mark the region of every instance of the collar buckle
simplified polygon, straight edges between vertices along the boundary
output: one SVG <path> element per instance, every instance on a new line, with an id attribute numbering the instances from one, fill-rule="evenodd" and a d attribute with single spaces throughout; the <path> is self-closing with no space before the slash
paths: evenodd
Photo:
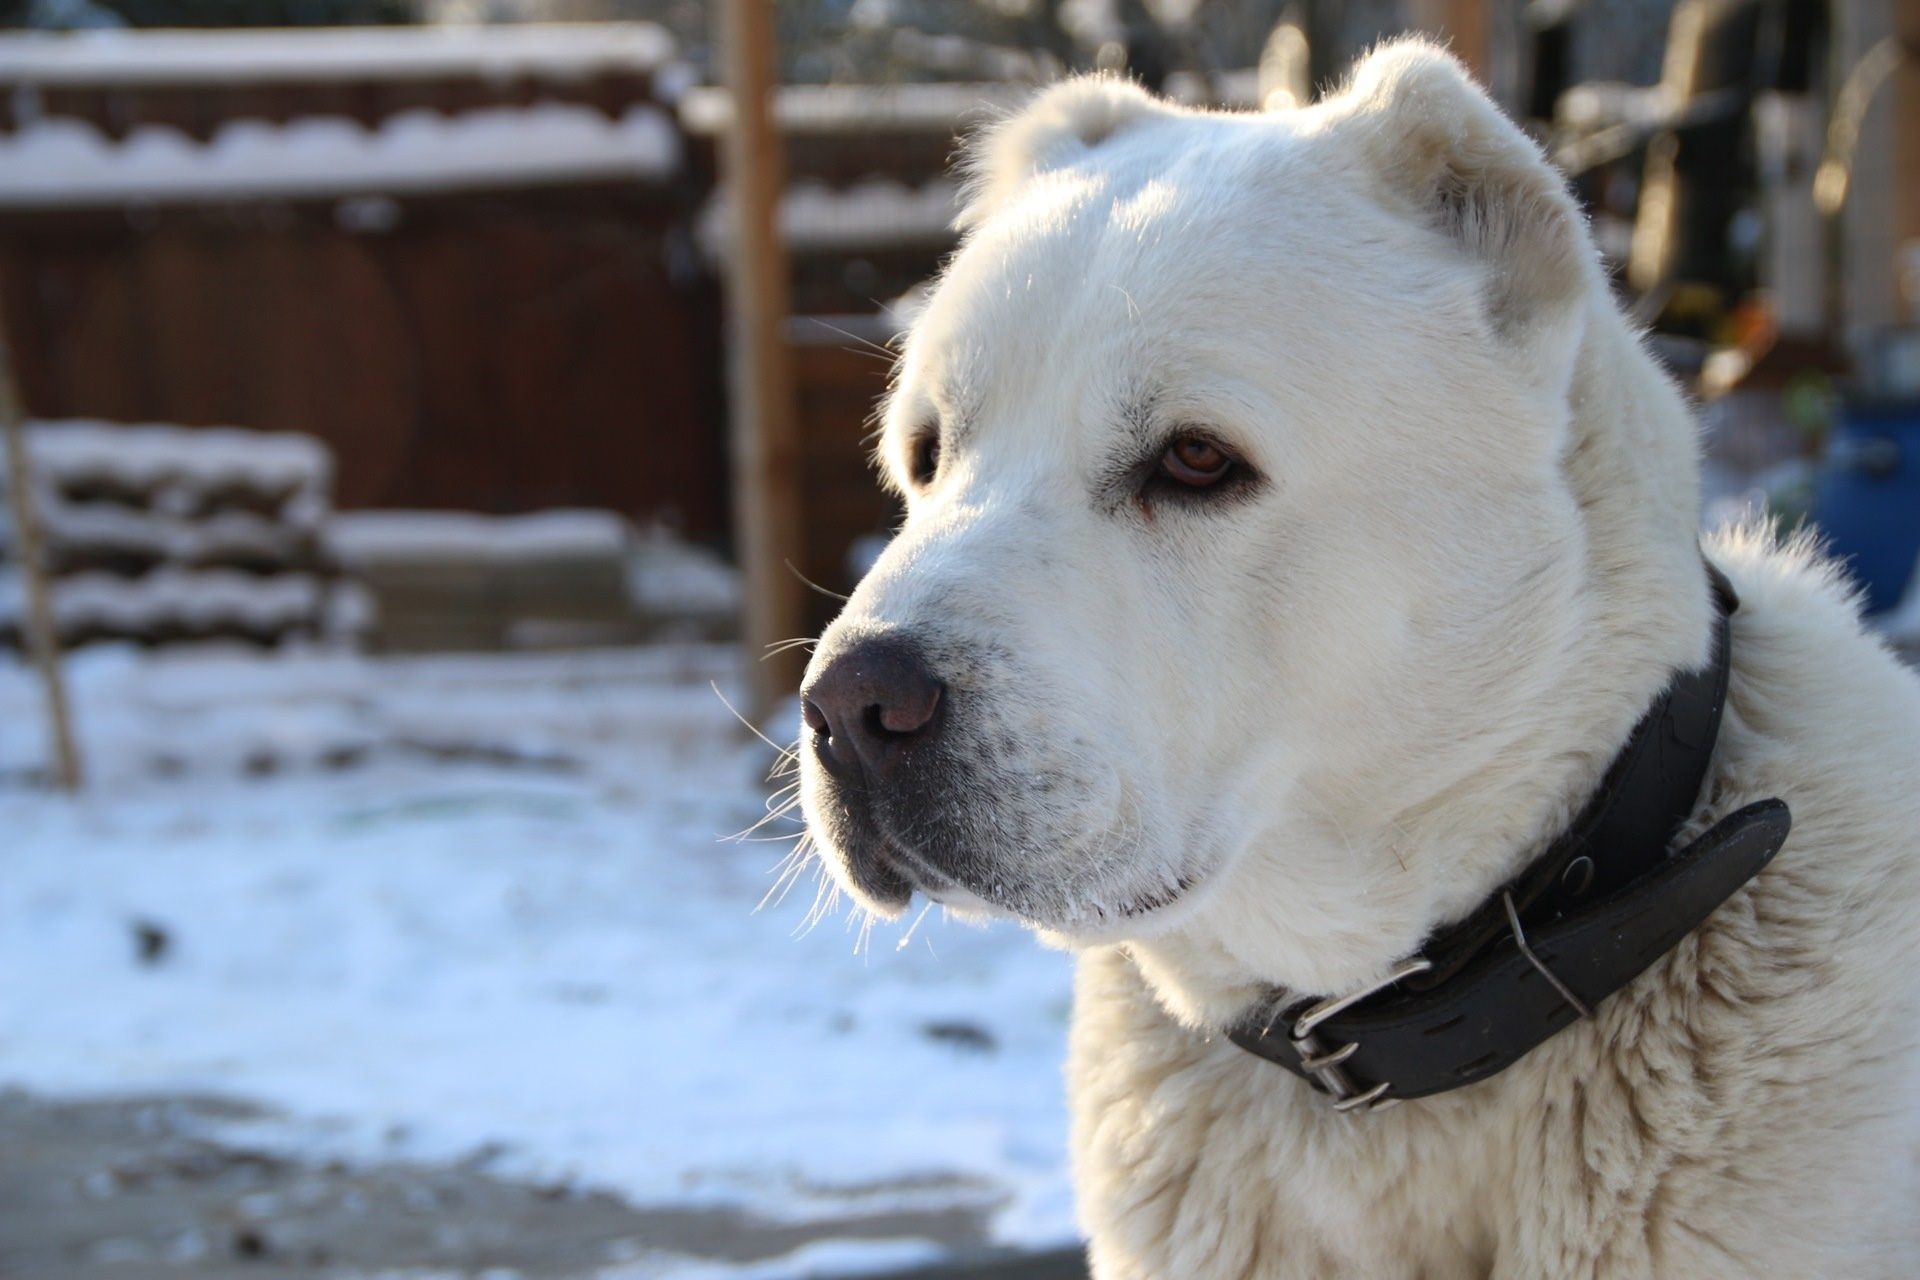
<path id="1" fill-rule="evenodd" d="M 1413 975 L 1425 972 L 1433 966 L 1427 958 L 1417 956 L 1401 962 L 1382 979 L 1364 988 L 1317 1002 L 1293 1020 L 1288 1042 L 1300 1059 L 1301 1068 L 1334 1099 L 1333 1109 L 1338 1112 L 1376 1112 L 1400 1101 L 1386 1097 L 1392 1082 L 1384 1080 L 1362 1091 L 1341 1066 L 1361 1047 L 1357 1041 L 1330 1050 L 1314 1033 L 1328 1019 Z"/>

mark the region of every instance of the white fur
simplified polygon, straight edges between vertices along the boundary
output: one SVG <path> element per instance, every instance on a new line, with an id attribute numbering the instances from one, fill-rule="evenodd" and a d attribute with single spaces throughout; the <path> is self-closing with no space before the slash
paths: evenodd
<path id="1" fill-rule="evenodd" d="M 951 692 L 949 777 L 919 779 L 913 822 L 888 838 L 930 863 L 964 850 L 974 861 L 952 902 L 1018 916 L 1082 955 L 1070 1074 L 1081 1207 L 1101 1280 L 1315 1277 L 1920 1276 L 1920 749 L 1920 686 L 1858 625 L 1852 600 L 1814 553 L 1755 529 L 1722 533 L 1706 549 L 1739 589 L 1731 699 L 1698 824 L 1774 794 L 1793 806 L 1794 834 L 1773 866 L 1631 987 L 1498 1078 L 1371 1117 L 1334 1116 L 1301 1082 L 1229 1045 L 1218 1033 L 1267 988 L 1339 993 L 1376 978 L 1520 867 L 1567 822 L 1669 674 L 1707 655 L 1710 611 L 1696 536 L 1696 448 L 1687 409 L 1614 307 L 1575 209 L 1540 156 L 1441 52 L 1404 42 L 1370 56 L 1346 92 L 1305 111 L 1239 116 L 1185 111 L 1108 80 L 1061 86 L 980 143 L 966 241 L 909 337 L 880 449 L 910 503 L 907 524 L 820 645 L 816 666 L 861 637 L 898 632 L 926 645 Z M 1193 424 L 1227 439 L 1264 477 L 1256 490 L 1220 506 L 1141 505 L 1112 479 L 1124 460 Z M 846 801 L 808 760 L 803 793 L 831 868 L 851 857 L 833 815 Z M 917 491 L 907 477 L 915 434 L 938 428 L 944 455 L 933 483 Z"/>

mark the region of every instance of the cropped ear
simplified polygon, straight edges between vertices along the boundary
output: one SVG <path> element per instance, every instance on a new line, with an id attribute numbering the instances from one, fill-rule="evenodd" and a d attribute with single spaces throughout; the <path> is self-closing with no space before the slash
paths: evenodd
<path id="1" fill-rule="evenodd" d="M 1392 42 L 1367 55 L 1356 67 L 1345 93 L 1328 103 L 1337 135 L 1356 143 L 1388 195 L 1416 217 L 1444 233 L 1485 269 L 1487 312 L 1496 334 L 1531 351 L 1549 380 L 1568 379 L 1583 317 L 1582 303 L 1599 283 L 1597 263 L 1582 215 L 1561 178 L 1534 143 L 1495 106 L 1454 58 L 1435 46 L 1418 39 Z"/>
<path id="2" fill-rule="evenodd" d="M 1176 109 L 1129 81 L 1098 73 L 1065 80 L 1037 94 L 1023 109 L 975 134 L 968 142 L 959 166 L 965 178 L 965 198 L 958 222 L 962 229 L 971 229 L 1006 202 L 1009 196 L 1037 174 L 1064 167 L 1108 139 L 1149 118 L 1173 113 Z"/>

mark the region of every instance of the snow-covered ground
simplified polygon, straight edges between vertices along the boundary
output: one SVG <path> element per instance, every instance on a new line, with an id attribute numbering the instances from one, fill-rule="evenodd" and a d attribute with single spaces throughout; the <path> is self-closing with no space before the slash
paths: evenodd
<path id="1" fill-rule="evenodd" d="M 0 1082 L 59 1097 L 202 1092 L 256 1100 L 275 1112 L 233 1136 L 307 1155 L 436 1161 L 478 1157 L 490 1172 L 610 1189 L 641 1205 L 730 1205 L 789 1222 L 955 1202 L 987 1208 L 999 1241 L 1038 1247 L 1072 1240 L 1059 1069 L 1068 999 L 1068 963 L 1012 929 L 976 930 L 928 916 L 912 933 L 882 925 L 861 952 L 840 916 L 805 931 L 813 880 L 755 914 L 787 844 L 723 841 L 760 818 L 771 751 L 745 734 L 709 682 L 731 689 L 737 654 L 720 646 L 594 653 L 375 660 L 335 655 L 83 653 L 71 671 L 91 783 L 74 802 L 28 785 L 41 755 L 37 696 L 25 668 L 0 661 Z M 681 1274 L 656 1258 L 622 1274 Z"/>

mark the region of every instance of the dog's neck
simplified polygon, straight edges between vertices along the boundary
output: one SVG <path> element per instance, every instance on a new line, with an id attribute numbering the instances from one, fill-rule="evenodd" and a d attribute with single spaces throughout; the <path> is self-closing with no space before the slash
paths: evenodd
<path id="1" fill-rule="evenodd" d="M 1338 779 L 1301 781 L 1304 802 L 1271 839 L 1284 842 L 1284 856 L 1356 860 L 1355 851 L 1386 851 L 1395 865 L 1415 870 L 1389 884 L 1361 887 L 1381 927 L 1314 947 L 1292 973 L 1269 972 L 1243 940 L 1185 928 L 1129 947 L 1164 1004 L 1181 1020 L 1213 1031 L 1228 1025 L 1262 992 L 1278 985 L 1306 994 L 1334 994 L 1377 979 L 1433 930 L 1463 917 L 1546 847 L 1576 814 L 1647 707 L 1675 671 L 1703 663 L 1711 645 L 1712 605 L 1697 543 L 1697 441 L 1688 408 L 1609 300 L 1594 301 L 1569 394 L 1570 428 L 1561 473 L 1578 508 L 1582 535 L 1568 555 L 1578 555 L 1580 626 L 1568 649 L 1549 658 L 1552 694 L 1501 740 L 1482 741 L 1469 764 L 1393 807 L 1381 807 L 1377 795 L 1343 794 Z M 1285 904 L 1265 904 L 1272 929 L 1289 927 Z"/>

